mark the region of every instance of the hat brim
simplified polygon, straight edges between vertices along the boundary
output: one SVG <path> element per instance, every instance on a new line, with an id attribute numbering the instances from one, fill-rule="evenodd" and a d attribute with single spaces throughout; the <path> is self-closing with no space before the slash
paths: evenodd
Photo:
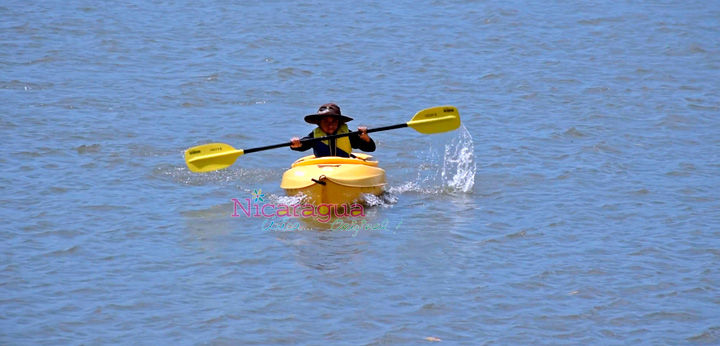
<path id="1" fill-rule="evenodd" d="M 304 120 L 308 123 L 318 125 L 324 116 L 331 116 L 336 118 L 338 119 L 340 123 L 345 123 L 349 122 L 353 120 L 354 119 L 343 115 L 329 114 L 313 114 L 305 116 Z"/>

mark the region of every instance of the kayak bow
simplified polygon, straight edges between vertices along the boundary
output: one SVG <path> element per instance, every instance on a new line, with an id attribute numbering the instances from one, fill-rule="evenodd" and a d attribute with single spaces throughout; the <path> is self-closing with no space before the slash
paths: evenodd
<path id="1" fill-rule="evenodd" d="M 369 155 L 357 153 L 355 158 L 329 157 L 316 158 L 312 155 L 304 157 L 294 162 L 289 170 L 284 173 L 281 183 L 281 187 L 289 196 L 304 195 L 311 204 L 348 204 L 360 201 L 363 194 L 379 195 L 383 192 L 386 181 L 385 171 L 378 167 L 378 162 Z"/>

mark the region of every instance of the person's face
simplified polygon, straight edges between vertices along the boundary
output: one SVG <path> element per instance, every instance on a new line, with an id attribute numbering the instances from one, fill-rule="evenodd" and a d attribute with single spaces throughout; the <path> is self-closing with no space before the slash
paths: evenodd
<path id="1" fill-rule="evenodd" d="M 337 130 L 339 126 L 339 122 L 337 118 L 330 116 L 326 116 L 321 119 L 320 123 L 320 127 L 325 133 L 330 134 L 334 134 Z"/>

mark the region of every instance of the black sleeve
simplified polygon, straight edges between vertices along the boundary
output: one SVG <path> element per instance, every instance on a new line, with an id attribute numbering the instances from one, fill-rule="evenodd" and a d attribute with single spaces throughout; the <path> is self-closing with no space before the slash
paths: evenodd
<path id="1" fill-rule="evenodd" d="M 297 151 L 306 151 L 312 148 L 313 148 L 313 142 L 301 142 L 301 146 L 297 148 L 293 148 L 291 147 L 292 150 Z M 308 134 L 308 136 L 301 138 L 301 141 L 307 139 L 315 138 L 314 137 L 314 133 L 312 132 Z"/>
<path id="2" fill-rule="evenodd" d="M 350 137 L 351 147 L 355 149 L 358 149 L 365 152 L 374 152 L 376 149 L 376 145 L 373 139 L 371 138 L 370 137 L 370 142 L 366 142 L 362 140 L 359 136 L 360 135 L 353 135 L 351 136 Z"/>

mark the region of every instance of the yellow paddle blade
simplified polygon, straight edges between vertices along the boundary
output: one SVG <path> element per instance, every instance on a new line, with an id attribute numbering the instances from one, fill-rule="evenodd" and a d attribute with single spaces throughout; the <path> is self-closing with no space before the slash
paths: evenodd
<path id="1" fill-rule="evenodd" d="M 459 127 L 461 123 L 458 110 L 453 106 L 442 106 L 425 109 L 420 111 L 406 124 L 410 127 L 421 133 L 428 134 L 440 133 L 454 130 Z"/>
<path id="2" fill-rule="evenodd" d="M 207 172 L 226 168 L 232 165 L 238 157 L 244 153 L 243 149 L 237 150 L 231 146 L 223 143 L 211 143 L 190 148 L 185 151 L 185 161 L 189 169 L 193 172 Z"/>

